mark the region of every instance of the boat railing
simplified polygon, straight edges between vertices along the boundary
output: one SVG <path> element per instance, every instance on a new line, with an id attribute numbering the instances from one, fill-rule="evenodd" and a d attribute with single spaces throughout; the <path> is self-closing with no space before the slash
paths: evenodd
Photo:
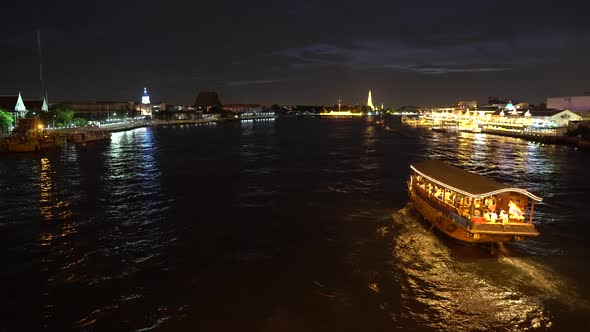
<path id="1" fill-rule="evenodd" d="M 474 212 L 479 213 L 474 216 L 469 213 L 469 207 L 460 205 L 456 200 L 449 200 L 444 198 L 436 197 L 434 193 L 429 192 L 424 184 L 420 185 L 414 182 L 413 185 L 415 194 L 428 203 L 433 207 L 468 230 L 479 228 L 480 229 L 488 226 L 479 226 L 482 225 L 506 225 L 516 225 L 513 227 L 519 227 L 519 225 L 531 225 L 525 221 L 530 218 L 528 213 L 530 213 L 527 208 L 527 214 L 522 217 L 517 219 L 511 216 L 504 222 L 499 220 L 495 222 L 491 222 L 485 219 L 482 208 L 476 206 Z"/>
<path id="2" fill-rule="evenodd" d="M 427 192 L 426 189 L 418 185 L 414 185 L 414 189 L 415 188 L 419 189 L 414 191 L 416 195 L 420 197 L 423 200 L 430 203 L 432 207 L 444 215 L 448 218 L 453 220 L 463 227 L 469 229 L 474 225 L 472 221 L 462 216 L 459 208 L 455 205 L 451 203 L 447 200 L 437 198 L 435 195 Z"/>

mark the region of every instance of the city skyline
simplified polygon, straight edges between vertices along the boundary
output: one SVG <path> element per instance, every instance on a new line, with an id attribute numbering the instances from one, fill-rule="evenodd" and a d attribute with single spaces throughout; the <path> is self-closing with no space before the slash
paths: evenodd
<path id="1" fill-rule="evenodd" d="M 522 100 L 537 104 L 549 97 L 581 95 L 590 92 L 590 85 L 585 82 L 590 66 L 585 57 L 590 48 L 584 41 L 590 36 L 590 25 L 580 3 L 525 1 L 515 4 L 505 1 L 458 1 L 417 5 L 402 1 L 367 4 L 363 7 L 305 1 L 294 3 L 232 3 L 222 2 L 194 4 L 143 2 L 121 3 L 111 7 L 108 3 L 81 4 L 66 1 L 59 4 L 40 3 L 34 10 L 22 4 L 11 3 L 7 11 L 24 14 L 9 16 L 0 35 L 0 70 L 6 75 L 0 82 L 0 94 L 16 94 L 20 92 L 28 98 L 37 98 L 40 94 L 37 28 L 41 30 L 44 72 L 50 102 L 65 100 L 140 100 L 143 87 L 148 87 L 153 100 L 192 105 L 199 91 L 217 91 L 223 102 L 253 102 L 263 104 L 336 104 L 340 97 L 344 104 L 363 104 L 368 90 L 372 90 L 376 102 L 387 106 L 416 105 L 430 106 L 450 104 L 459 100 L 486 101 L 488 97 Z"/>

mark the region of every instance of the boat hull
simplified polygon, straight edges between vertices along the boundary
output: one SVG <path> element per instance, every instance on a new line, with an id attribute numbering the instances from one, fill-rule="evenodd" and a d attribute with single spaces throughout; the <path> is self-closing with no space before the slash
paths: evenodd
<path id="1" fill-rule="evenodd" d="M 487 243 L 508 242 L 522 240 L 528 237 L 535 236 L 539 234 L 531 224 L 507 225 L 500 224 L 480 225 L 473 224 L 469 225 L 462 224 L 453 219 L 450 215 L 434 207 L 424 199 L 420 197 L 410 187 L 409 196 L 414 208 L 424 219 L 446 235 L 457 240 L 468 243 Z"/>
<path id="2" fill-rule="evenodd" d="M 35 152 L 40 151 L 40 146 L 39 142 L 35 140 L 20 142 L 9 141 L 7 142 L 6 147 L 8 152 Z"/>
<path id="3" fill-rule="evenodd" d="M 103 140 L 108 140 L 112 137 L 110 132 L 92 132 L 88 132 L 80 133 L 76 133 L 69 136 L 68 139 L 70 141 L 77 144 L 82 144 L 90 142 L 98 141 Z"/>

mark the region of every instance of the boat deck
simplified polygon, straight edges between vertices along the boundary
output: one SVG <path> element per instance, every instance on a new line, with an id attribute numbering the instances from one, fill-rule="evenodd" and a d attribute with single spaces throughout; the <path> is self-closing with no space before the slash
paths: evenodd
<path id="1" fill-rule="evenodd" d="M 475 233 L 486 234 L 508 234 L 506 233 L 517 235 L 537 236 L 539 234 L 533 224 L 521 222 L 512 222 L 507 224 L 499 223 L 495 223 L 473 224 L 470 229 Z"/>

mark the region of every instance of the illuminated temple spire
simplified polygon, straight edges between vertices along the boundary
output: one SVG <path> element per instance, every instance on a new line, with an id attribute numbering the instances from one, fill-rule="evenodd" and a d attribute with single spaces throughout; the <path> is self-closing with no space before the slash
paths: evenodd
<path id="1" fill-rule="evenodd" d="M 150 98 L 147 92 L 147 88 L 144 88 L 144 90 L 142 98 L 142 104 L 150 104 Z"/>
<path id="2" fill-rule="evenodd" d="M 367 102 L 367 106 L 371 108 L 371 110 L 374 110 L 375 108 L 372 101 L 372 97 L 371 90 L 369 90 Z"/>

